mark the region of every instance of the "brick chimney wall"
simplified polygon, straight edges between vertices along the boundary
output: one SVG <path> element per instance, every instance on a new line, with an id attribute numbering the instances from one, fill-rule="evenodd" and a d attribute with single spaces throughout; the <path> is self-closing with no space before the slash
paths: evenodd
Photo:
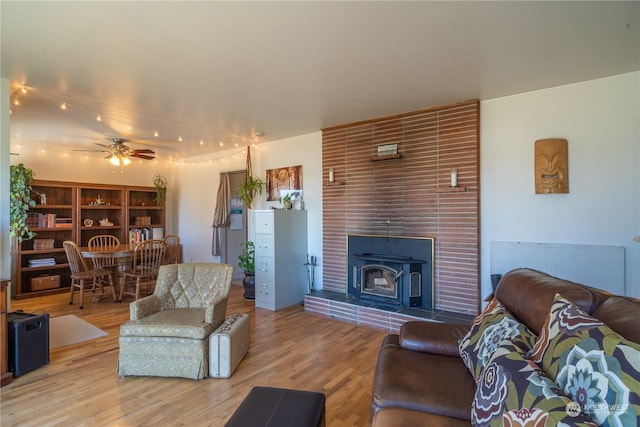
<path id="1" fill-rule="evenodd" d="M 355 234 L 430 237 L 435 238 L 434 263 L 434 309 L 477 315 L 480 307 L 479 158 L 479 102 L 474 100 L 461 103 L 323 129 L 323 289 L 346 292 L 347 272 L 346 234 Z M 397 144 L 398 156 L 377 157 L 378 145 Z M 451 168 L 457 168 L 458 186 L 451 188 Z M 334 182 L 329 182 L 329 168 L 334 170 Z"/>

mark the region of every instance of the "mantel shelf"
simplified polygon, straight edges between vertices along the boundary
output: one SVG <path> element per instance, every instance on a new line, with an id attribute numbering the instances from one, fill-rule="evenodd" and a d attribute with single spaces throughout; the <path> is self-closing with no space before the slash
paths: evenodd
<path id="1" fill-rule="evenodd" d="M 376 161 L 380 161 L 396 159 L 402 158 L 402 154 L 398 153 L 394 154 L 382 155 L 374 155 L 369 158 L 369 160 L 373 162 Z"/>
<path id="2" fill-rule="evenodd" d="M 465 187 L 459 186 L 455 187 L 445 186 L 443 187 L 438 187 L 436 191 L 438 193 L 452 193 L 467 192 L 471 191 L 471 187 Z"/>

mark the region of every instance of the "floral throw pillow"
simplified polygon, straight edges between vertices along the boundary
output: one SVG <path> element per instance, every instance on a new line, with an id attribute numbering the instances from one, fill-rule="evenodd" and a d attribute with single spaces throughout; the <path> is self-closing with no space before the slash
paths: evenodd
<path id="1" fill-rule="evenodd" d="M 536 336 L 524 325 L 519 322 L 505 310 L 504 306 L 494 298 L 473 322 L 470 331 L 459 341 L 459 351 L 463 361 L 477 382 L 490 358 L 503 340 L 508 339 L 518 348 L 526 353 L 531 350 L 535 342 Z"/>
<path id="2" fill-rule="evenodd" d="M 582 411 L 590 416 L 598 425 L 615 426 L 640 425 L 640 344 L 625 339 L 600 321 L 588 315 L 560 295 L 556 295 L 553 305 L 530 358 L 541 365 L 542 369 L 557 383 L 559 388 L 580 405 Z"/>
<path id="3" fill-rule="evenodd" d="M 564 395 L 557 385 L 542 372 L 538 365 L 527 359 L 512 342 L 506 339 L 493 355 L 478 382 L 472 407 L 471 420 L 473 426 L 569 426 L 596 427 L 589 417 L 581 413 L 579 405 Z"/>

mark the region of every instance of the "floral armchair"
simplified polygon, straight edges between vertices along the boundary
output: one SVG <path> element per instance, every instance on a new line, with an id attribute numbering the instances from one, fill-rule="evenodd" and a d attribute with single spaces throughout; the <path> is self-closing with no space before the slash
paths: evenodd
<path id="1" fill-rule="evenodd" d="M 120 348 L 117 371 L 120 376 L 147 376 L 180 377 L 199 379 L 208 377 L 208 361 L 209 335 L 224 321 L 233 271 L 233 267 L 227 264 L 211 263 L 192 263 L 188 264 L 169 264 L 160 267 L 155 290 L 153 294 L 130 303 L 130 321 L 120 326 Z"/>

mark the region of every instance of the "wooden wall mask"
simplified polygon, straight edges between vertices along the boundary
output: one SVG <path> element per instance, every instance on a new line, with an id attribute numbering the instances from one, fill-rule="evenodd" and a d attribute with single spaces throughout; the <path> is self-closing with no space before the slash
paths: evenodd
<path id="1" fill-rule="evenodd" d="M 568 143 L 566 139 L 543 139 L 535 141 L 535 186 L 536 194 L 561 193 L 569 193 L 568 178 Z"/>

